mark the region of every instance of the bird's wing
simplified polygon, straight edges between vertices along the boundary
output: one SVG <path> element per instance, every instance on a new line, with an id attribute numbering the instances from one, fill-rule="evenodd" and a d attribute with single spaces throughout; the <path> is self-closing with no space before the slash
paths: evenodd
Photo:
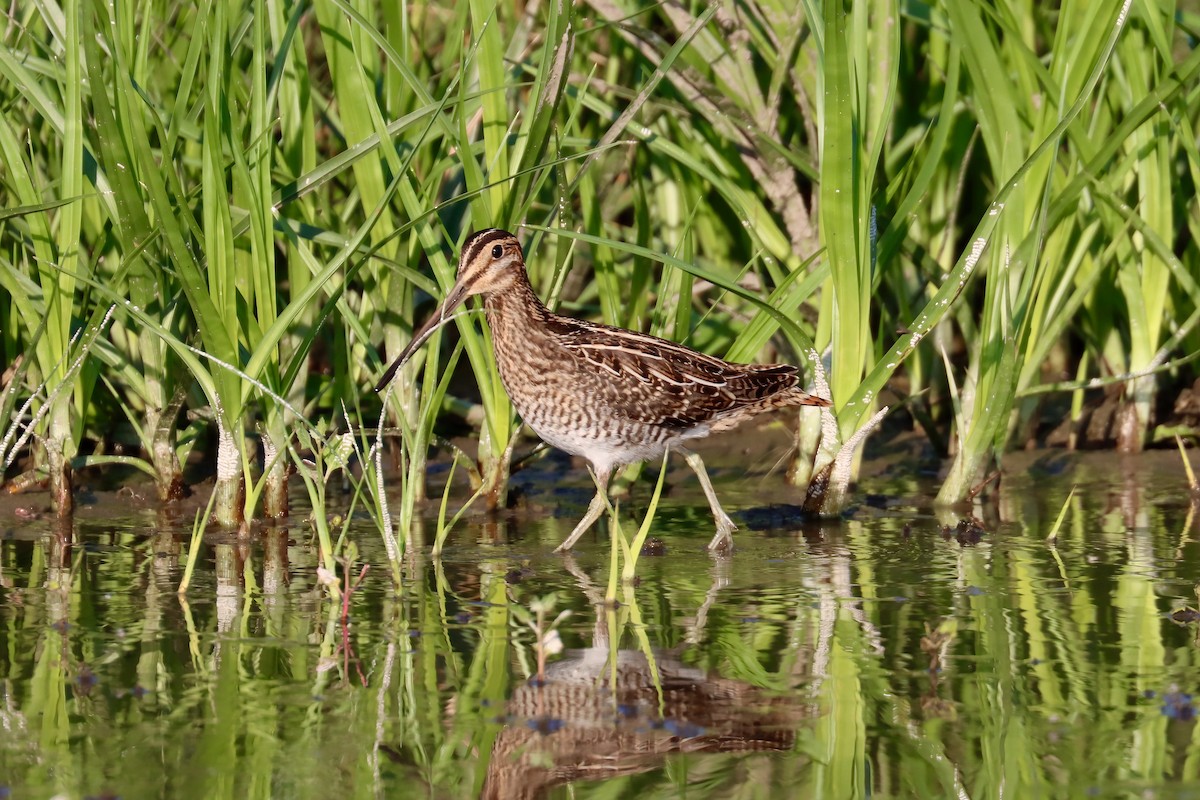
<path id="1" fill-rule="evenodd" d="M 788 365 L 756 365 L 732 364 L 664 339 L 595 323 L 559 317 L 550 330 L 568 354 L 596 373 L 596 383 L 610 407 L 620 407 L 628 419 L 644 423 L 685 429 L 714 420 L 725 414 L 798 385 L 799 369 Z"/>

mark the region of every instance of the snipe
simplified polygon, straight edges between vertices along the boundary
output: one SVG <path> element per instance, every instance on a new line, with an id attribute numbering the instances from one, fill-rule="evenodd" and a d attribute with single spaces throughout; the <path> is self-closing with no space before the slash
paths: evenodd
<path id="1" fill-rule="evenodd" d="M 472 295 L 482 295 L 501 379 L 520 417 L 547 443 L 590 461 L 598 489 L 584 517 L 556 552 L 568 551 L 605 510 L 608 482 L 615 467 L 661 456 L 668 449 L 683 455 L 701 482 L 718 527 L 709 550 L 726 551 L 732 547 L 733 522 L 721 507 L 699 456 L 683 447 L 684 442 L 731 428 L 765 410 L 798 405 L 827 406 L 829 401 L 803 391 L 800 370 L 794 366 L 733 364 L 658 337 L 560 316 L 549 311 L 531 289 L 519 240 L 508 231 L 489 229 L 473 233 L 462 246 L 456 282 L 442 303 L 380 379 L 375 391 L 381 391 L 405 362 L 447 319 L 447 314 Z"/>

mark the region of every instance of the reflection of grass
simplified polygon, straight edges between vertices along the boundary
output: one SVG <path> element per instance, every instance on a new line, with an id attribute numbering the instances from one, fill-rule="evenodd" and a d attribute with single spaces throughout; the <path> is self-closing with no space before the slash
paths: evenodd
<path id="1" fill-rule="evenodd" d="M 1070 584 L 1066 568 L 1056 546 L 1059 532 L 1067 515 L 1072 500 L 1078 487 L 1074 485 L 1065 499 L 1058 515 L 1046 536 L 1046 540 L 1058 566 L 1064 585 L 1069 588 Z"/>
<path id="2" fill-rule="evenodd" d="M 778 697 L 805 710 L 792 724 L 793 748 L 780 753 L 676 753 L 664 762 L 644 762 L 640 773 L 575 784 L 578 796 L 626 790 L 664 796 L 726 797 L 744 787 L 747 773 L 764 794 L 853 792 L 892 797 L 988 796 L 1001 782 L 1025 796 L 1084 795 L 1095 784 L 1152 789 L 1193 780 L 1200 747 L 1187 733 L 1185 694 L 1194 694 L 1195 622 L 1166 615 L 1191 597 L 1196 557 L 1181 486 L 1165 496 L 1163 485 L 1084 460 L 1064 479 L 1025 478 L 1001 487 L 997 506 L 1005 521 L 969 547 L 919 529 L 905 537 L 895 516 L 851 519 L 777 546 L 780 559 L 683 557 L 638 563 L 638 584 L 619 582 L 625 560 L 617 561 L 617 605 L 603 607 L 607 565 L 582 557 L 590 572 L 567 572 L 558 558 L 532 557 L 517 584 L 506 581 L 513 555 L 504 548 L 461 546 L 447 562 L 409 553 L 400 585 L 373 569 L 345 604 L 325 597 L 315 578 L 322 550 L 303 530 L 280 534 L 270 556 L 254 538 L 221 542 L 219 559 L 196 557 L 186 606 L 155 589 L 173 572 L 160 568 L 175 533 L 147 540 L 140 527 L 81 526 L 76 541 L 0 537 L 0 675 L 9 685 L 0 769 L 16 795 L 84 795 L 99 784 L 123 796 L 175 796 L 181 786 L 226 776 L 230 796 L 327 796 L 331 793 L 401 794 L 416 785 L 437 796 L 478 796 L 484 777 L 524 764 L 494 744 L 510 726 L 546 745 L 564 732 L 531 732 L 508 704 L 523 680 L 537 673 L 531 628 L 557 630 L 565 647 L 599 646 L 598 673 L 612 675 L 602 651 L 638 652 L 647 702 L 672 696 L 669 670 L 681 664 L 716 679 L 760 687 L 744 718 L 753 720 Z M 370 523 L 359 518 L 346 539 L 363 541 L 351 578 L 384 556 Z M 1055 534 L 1061 565 L 1046 543 L 1072 484 L 1079 485 Z M 195 590 L 216 583 L 229 615 Z M 553 595 L 538 625 L 531 601 Z M 365 688 L 347 657 L 346 642 L 361 661 Z M 266 592 L 268 568 L 287 576 Z M 646 716 L 646 736 L 669 735 Z M 603 733 L 610 721 L 604 715 L 588 723 Z"/>

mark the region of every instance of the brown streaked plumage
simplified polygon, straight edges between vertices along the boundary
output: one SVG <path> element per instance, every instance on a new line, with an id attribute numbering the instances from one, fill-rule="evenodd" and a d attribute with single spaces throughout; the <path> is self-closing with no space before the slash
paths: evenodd
<path id="1" fill-rule="evenodd" d="M 720 505 L 699 456 L 682 447 L 684 442 L 731 428 L 763 411 L 790 406 L 828 406 L 829 402 L 802 389 L 800 369 L 786 365 L 733 364 L 661 338 L 553 314 L 539 300 L 529 283 L 521 247 L 512 233 L 492 228 L 472 234 L 463 245 L 456 281 L 444 301 L 382 377 L 375 389 L 380 392 L 417 348 L 445 323 L 448 313 L 472 295 L 483 295 L 501 380 L 523 420 L 549 444 L 590 461 L 598 488 L 585 516 L 557 551 L 568 551 L 604 510 L 608 482 L 615 467 L 661 456 L 666 449 L 681 453 L 699 477 L 718 527 L 709 549 L 730 550 L 735 526 Z"/>

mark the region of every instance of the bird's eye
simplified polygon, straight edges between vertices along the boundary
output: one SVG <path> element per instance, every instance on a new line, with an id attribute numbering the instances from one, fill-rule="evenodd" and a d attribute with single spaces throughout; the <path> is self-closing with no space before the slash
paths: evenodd
<path id="1" fill-rule="evenodd" d="M 496 259 L 500 258 L 503 254 L 503 248 L 499 245 L 495 245 L 492 249 L 491 253 L 492 257 Z"/>

